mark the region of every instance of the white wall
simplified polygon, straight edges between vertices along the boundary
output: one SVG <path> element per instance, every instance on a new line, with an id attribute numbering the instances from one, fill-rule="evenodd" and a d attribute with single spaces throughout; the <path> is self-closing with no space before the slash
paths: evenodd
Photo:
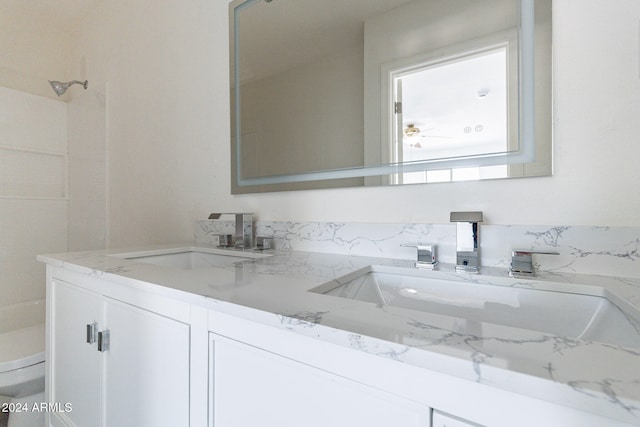
<path id="1" fill-rule="evenodd" d="M 83 68 L 96 87 L 106 87 L 106 136 L 107 152 L 109 245 L 114 247 L 140 243 L 193 239 L 193 221 L 216 209 L 233 208 L 229 194 L 229 102 L 226 1 L 192 0 L 182 2 L 142 0 L 133 2 L 115 0 L 99 3 L 81 30 L 75 55 L 76 68 Z M 227 182 L 224 190 L 218 188 L 216 182 Z"/>
<path id="2" fill-rule="evenodd" d="M 142 0 L 134 2 L 116 1 L 100 2 L 84 28 L 74 60 L 86 68 L 87 76 L 104 86 L 108 81 L 107 128 L 109 191 L 109 245 L 113 247 L 142 243 L 192 239 L 192 220 L 205 218 L 209 212 L 219 210 L 254 210 L 262 220 L 381 222 L 447 222 L 450 210 L 483 210 L 490 224 L 555 224 L 613 226 L 640 226 L 640 188 L 640 169 L 635 164 L 640 155 L 638 140 L 640 104 L 639 38 L 640 4 L 637 0 L 617 0 L 615 4 L 601 0 L 554 0 L 554 47 L 555 173 L 553 177 L 484 182 L 435 184 L 386 188 L 322 190 L 235 196 L 230 195 L 229 161 L 228 0 L 192 0 L 183 2 Z"/>

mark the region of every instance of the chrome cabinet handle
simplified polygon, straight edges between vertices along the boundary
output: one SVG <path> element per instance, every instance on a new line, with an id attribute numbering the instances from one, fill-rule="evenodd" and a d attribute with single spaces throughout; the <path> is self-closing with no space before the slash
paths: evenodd
<path id="1" fill-rule="evenodd" d="M 104 331 L 98 332 L 98 351 L 103 352 L 104 352 L 110 349 L 110 333 L 109 329 Z"/>
<path id="2" fill-rule="evenodd" d="M 88 324 L 86 326 L 86 341 L 88 344 L 92 344 L 96 342 L 96 336 L 98 325 L 95 321 L 94 323 Z"/>

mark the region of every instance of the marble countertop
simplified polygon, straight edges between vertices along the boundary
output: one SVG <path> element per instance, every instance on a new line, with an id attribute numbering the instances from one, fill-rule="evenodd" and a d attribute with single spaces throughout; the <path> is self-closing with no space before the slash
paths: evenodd
<path id="1" fill-rule="evenodd" d="M 636 345 L 624 346 L 559 336 L 484 322 L 467 325 L 463 319 L 308 292 L 315 287 L 371 265 L 413 268 L 413 261 L 404 260 L 295 251 L 265 252 L 268 256 L 210 268 L 182 269 L 154 265 L 113 255 L 143 251 L 161 251 L 171 248 L 190 248 L 196 246 L 188 243 L 119 250 L 80 252 L 38 256 L 40 261 L 84 274 L 178 298 L 251 320 L 400 362 L 440 372 L 468 380 L 597 414 L 631 424 L 640 424 L 640 348 Z M 536 289 L 556 289 L 605 296 L 628 313 L 636 313 L 627 318 L 640 337 L 640 280 L 602 276 L 567 274 L 543 274 L 533 280 L 509 278 L 505 269 L 483 268 L 480 275 L 457 273 L 453 266 L 444 264 L 436 271 L 423 273 L 435 278 Z"/>

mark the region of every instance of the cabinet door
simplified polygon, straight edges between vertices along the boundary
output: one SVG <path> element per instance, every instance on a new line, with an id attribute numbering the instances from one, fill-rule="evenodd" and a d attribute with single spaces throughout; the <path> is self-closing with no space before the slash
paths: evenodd
<path id="1" fill-rule="evenodd" d="M 48 381 L 49 401 L 72 405 L 72 411 L 50 415 L 62 419 L 66 425 L 82 426 L 100 426 L 100 356 L 94 343 L 87 343 L 87 325 L 101 322 L 101 296 L 54 279 L 50 287 L 50 309 L 49 318 L 50 336 L 48 362 L 50 364 Z"/>
<path id="2" fill-rule="evenodd" d="M 102 353 L 104 360 L 104 425 L 108 427 L 172 427 L 189 425 L 189 326 L 179 322 L 139 308 L 104 297 L 105 328 L 110 334 L 110 348 Z"/>
<path id="3" fill-rule="evenodd" d="M 429 423 L 429 408 L 371 388 L 316 368 L 274 354 L 251 346 L 211 334 L 210 365 L 210 404 L 211 424 L 215 427 L 247 427 L 251 426 L 274 427 L 351 427 L 356 426 L 379 427 L 397 426 L 410 427 L 427 427 Z"/>

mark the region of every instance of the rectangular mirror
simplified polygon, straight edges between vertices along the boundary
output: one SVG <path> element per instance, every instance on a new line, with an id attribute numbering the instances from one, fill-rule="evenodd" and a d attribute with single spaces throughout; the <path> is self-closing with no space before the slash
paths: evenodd
<path id="1" fill-rule="evenodd" d="M 551 175 L 552 169 L 551 54 L 551 0 L 237 0 L 230 4 L 232 191 L 236 193 L 356 186 L 390 185 Z"/>

